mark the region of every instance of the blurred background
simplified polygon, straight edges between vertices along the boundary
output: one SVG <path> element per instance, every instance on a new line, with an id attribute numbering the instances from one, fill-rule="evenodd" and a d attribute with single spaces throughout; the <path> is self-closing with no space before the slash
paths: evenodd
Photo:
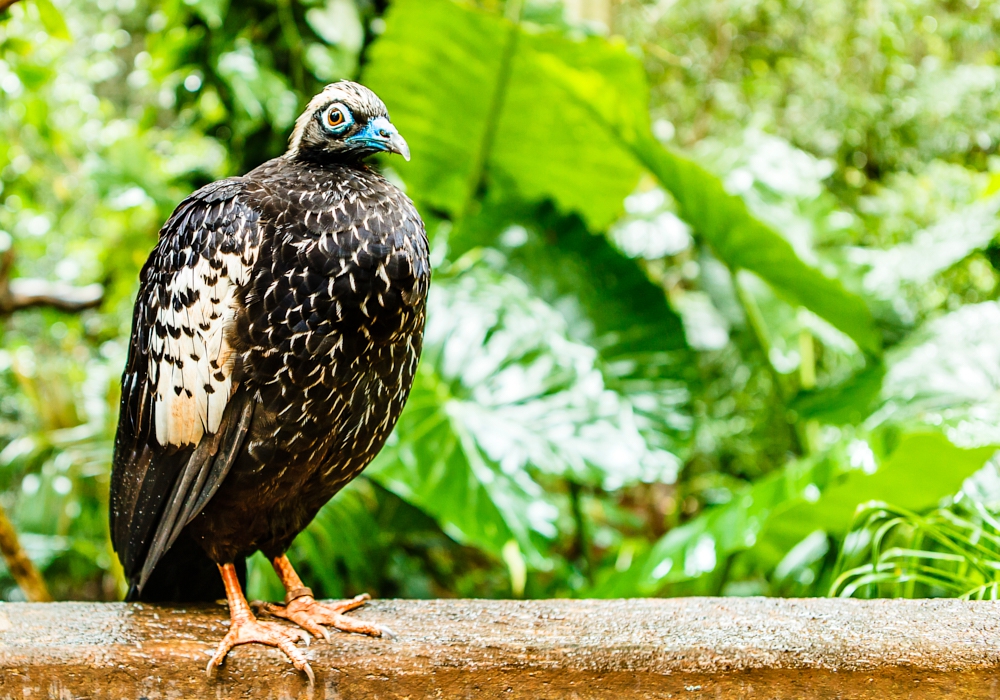
<path id="1" fill-rule="evenodd" d="M 424 356 L 411 399 L 390 443 L 372 466 L 324 509 L 289 554 L 322 596 L 593 597 L 667 595 L 996 596 L 1000 570 L 1000 480 L 992 454 L 1000 443 L 1000 154 L 1000 4 L 968 0 L 479 0 L 74 0 L 0 0 L 0 280 L 0 504 L 56 599 L 118 599 L 124 588 L 107 533 L 107 487 L 117 403 L 138 272 L 173 206 L 197 187 L 280 155 L 299 109 L 328 81 L 359 78 L 380 94 L 413 151 L 412 163 L 387 158 L 378 165 L 415 200 L 427 223 L 435 267 Z M 250 596 L 279 598 L 281 589 L 259 554 L 251 566 Z M 0 566 L 0 600 L 24 600 L 9 566 Z"/>

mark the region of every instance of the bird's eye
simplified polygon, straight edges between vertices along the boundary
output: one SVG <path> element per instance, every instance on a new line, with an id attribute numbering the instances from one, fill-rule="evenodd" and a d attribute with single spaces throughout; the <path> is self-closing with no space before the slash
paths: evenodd
<path id="1" fill-rule="evenodd" d="M 331 108 L 327 114 L 327 122 L 329 126 L 334 127 L 340 126 L 346 121 L 343 112 L 337 108 Z"/>

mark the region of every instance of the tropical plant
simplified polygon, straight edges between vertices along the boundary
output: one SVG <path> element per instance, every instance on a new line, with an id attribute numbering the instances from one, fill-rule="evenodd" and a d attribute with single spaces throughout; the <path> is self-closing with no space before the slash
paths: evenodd
<path id="1" fill-rule="evenodd" d="M 106 485 L 117 391 L 137 274 L 161 223 L 184 194 L 212 179 L 245 171 L 281 151 L 297 109 L 326 81 L 359 77 L 383 97 L 414 155 L 411 163 L 378 163 L 415 201 L 427 223 L 435 265 L 425 351 L 410 402 L 389 444 L 369 470 L 331 502 L 292 546 L 310 584 L 325 595 L 642 595 L 709 593 L 825 594 L 839 575 L 838 591 L 952 594 L 989 584 L 988 577 L 940 587 L 887 585 L 918 536 L 954 517 L 952 556 L 989 557 L 976 543 L 992 537 L 989 504 L 964 513 L 965 501 L 927 516 L 982 470 L 996 447 L 1000 377 L 997 233 L 1000 183 L 990 81 L 1000 79 L 992 10 L 931 2 L 933 9 L 893 6 L 872 26 L 868 8 L 837 0 L 815 13 L 784 3 L 620 2 L 613 39 L 549 1 L 361 0 L 192 1 L 21 0 L 0 17 L 0 238 L 17 253 L 13 274 L 104 287 L 101 308 L 68 315 L 49 309 L 22 309 L 4 322 L 0 360 L 0 498 L 57 597 L 112 598 L 120 593 L 120 576 L 105 531 Z M 278 593 L 268 566 L 252 560 L 250 589 L 258 597 Z M 865 514 L 867 528 L 852 524 L 856 506 L 875 499 L 894 504 Z M 11 580 L 0 575 L 0 598 L 17 596 Z M 856 532 L 884 529 L 876 547 Z M 950 102 L 934 96 L 946 84 Z"/>
<path id="2" fill-rule="evenodd" d="M 839 573 L 831 588 L 830 595 L 876 597 L 955 597 L 996 600 L 1000 595 L 1000 524 L 995 517 L 996 503 L 987 505 L 973 494 L 964 491 L 945 506 L 923 515 L 881 502 L 872 502 L 859 509 L 855 524 L 845 541 L 836 569 Z M 997 475 L 994 470 L 991 474 L 995 491 Z"/>

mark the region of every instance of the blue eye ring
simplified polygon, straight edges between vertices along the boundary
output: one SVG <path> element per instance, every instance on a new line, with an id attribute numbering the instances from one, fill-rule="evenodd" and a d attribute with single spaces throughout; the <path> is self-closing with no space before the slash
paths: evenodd
<path id="1" fill-rule="evenodd" d="M 341 133 L 353 123 L 353 117 L 350 111 L 344 106 L 338 103 L 334 103 L 327 108 L 324 113 L 322 119 L 325 128 L 335 133 Z"/>

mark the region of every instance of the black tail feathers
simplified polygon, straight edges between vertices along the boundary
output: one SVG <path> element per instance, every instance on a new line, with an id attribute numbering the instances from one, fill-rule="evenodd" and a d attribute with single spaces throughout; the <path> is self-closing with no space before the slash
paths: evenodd
<path id="1" fill-rule="evenodd" d="M 209 602 L 226 598 L 225 590 L 217 565 L 207 555 L 186 533 L 182 532 L 177 540 L 159 561 L 142 590 L 138 589 L 138 576 L 132 580 L 125 600 L 131 602 Z M 245 559 L 239 558 L 235 563 L 240 584 L 245 590 L 247 568 Z"/>

